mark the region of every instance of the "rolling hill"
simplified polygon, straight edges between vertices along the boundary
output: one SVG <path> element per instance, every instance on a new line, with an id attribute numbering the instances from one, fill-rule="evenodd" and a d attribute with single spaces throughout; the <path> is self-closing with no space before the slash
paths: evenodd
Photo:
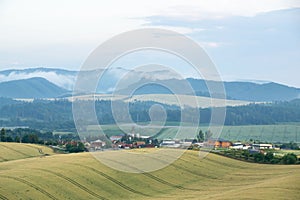
<path id="1" fill-rule="evenodd" d="M 16 80 L 12 81 L 4 82 L 0 83 L 0 93 L 1 97 L 16 98 L 54 98 L 59 97 L 68 93 L 68 91 L 64 89 L 59 87 L 43 78 L 31 78 L 29 79 Z"/>
<path id="2" fill-rule="evenodd" d="M 53 150 L 51 148 L 44 146 L 32 144 L 12 143 L 8 143 L 0 142 L 0 162 L 23 159 L 27 158 L 36 157 L 47 155 L 51 155 L 53 154 Z"/>
<path id="3" fill-rule="evenodd" d="M 60 155 L 24 159 L 0 163 L 0 199 L 47 199 L 242 199 L 299 199 L 300 195 L 300 188 L 299 184 L 300 174 L 300 170 L 299 166 L 253 164 L 230 159 L 216 155 L 210 153 L 205 159 L 199 159 L 198 152 L 192 151 L 187 151 L 183 156 L 167 167 L 154 172 L 137 174 L 117 171 L 97 161 L 91 154 L 87 153 Z M 143 153 L 147 159 L 147 153 L 151 153 L 151 151 L 160 151 L 157 149 L 142 150 L 133 150 L 133 153 Z M 99 152 L 95 154 L 109 154 L 112 152 Z"/>

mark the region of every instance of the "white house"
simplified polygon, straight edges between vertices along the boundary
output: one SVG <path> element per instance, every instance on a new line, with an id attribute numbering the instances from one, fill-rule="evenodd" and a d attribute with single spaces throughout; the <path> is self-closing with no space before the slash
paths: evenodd
<path id="1" fill-rule="evenodd" d="M 180 145 L 179 141 L 171 140 L 163 140 L 163 142 L 159 145 L 162 147 L 179 148 L 180 146 Z"/>
<path id="2" fill-rule="evenodd" d="M 269 149 L 273 149 L 273 145 L 271 144 L 252 144 L 252 146 L 253 148 L 258 150 Z"/>
<path id="3" fill-rule="evenodd" d="M 241 143 L 234 143 L 228 148 L 235 149 L 243 149 L 244 145 Z"/>
<path id="4" fill-rule="evenodd" d="M 246 150 L 251 148 L 251 146 L 244 144 L 243 144 L 239 142 L 237 143 L 233 143 L 229 148 L 233 149 Z"/>

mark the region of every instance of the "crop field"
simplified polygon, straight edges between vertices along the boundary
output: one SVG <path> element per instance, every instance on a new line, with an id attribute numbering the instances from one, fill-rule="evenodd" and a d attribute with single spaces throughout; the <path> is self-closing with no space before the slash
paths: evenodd
<path id="1" fill-rule="evenodd" d="M 0 162 L 0 199 L 300 199 L 300 170 L 299 166 L 293 165 L 268 165 L 247 163 L 216 155 L 210 154 L 203 159 L 200 159 L 197 151 L 187 151 L 180 158 L 170 165 L 155 172 L 138 174 L 121 172 L 113 169 L 101 163 L 93 157 L 90 153 L 70 154 L 59 154 L 43 157 L 37 157 L 8 161 Z M 109 152 L 99 152 L 100 156 L 104 153 L 106 157 L 113 159 Z M 149 152 L 142 150 L 133 150 L 137 153 L 147 154 Z M 27 149 L 27 145 L 23 145 L 24 150 Z M 20 151 L 22 146 L 18 146 Z M 2 147 L 0 151 L 5 151 Z M 154 149 L 151 151 L 160 151 Z"/>
<path id="2" fill-rule="evenodd" d="M 0 162 L 27 158 L 41 156 L 54 154 L 52 149 L 45 146 L 36 145 L 32 144 L 9 143 L 0 142 Z"/>
<path id="3" fill-rule="evenodd" d="M 80 100 L 110 100 L 112 101 L 117 100 L 121 100 L 125 102 L 146 101 L 153 101 L 164 104 L 171 105 L 183 106 L 198 107 L 204 108 L 213 107 L 217 107 L 224 106 L 224 102 L 226 106 L 236 106 L 247 105 L 254 102 L 247 101 L 235 100 L 226 100 L 226 101 L 218 99 L 214 99 L 207 97 L 187 95 L 160 94 L 151 94 L 135 95 L 129 98 L 128 97 L 127 95 L 113 95 L 101 94 L 97 94 L 95 95 L 88 95 L 78 96 L 67 98 L 69 101 Z"/>

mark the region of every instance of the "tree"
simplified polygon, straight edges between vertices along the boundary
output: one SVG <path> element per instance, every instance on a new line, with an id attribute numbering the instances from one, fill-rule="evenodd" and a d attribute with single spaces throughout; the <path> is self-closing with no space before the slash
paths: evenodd
<path id="1" fill-rule="evenodd" d="M 285 155 L 282 157 L 282 163 L 285 164 L 296 164 L 297 162 L 297 157 L 296 155 L 292 153 L 289 153 Z"/>
<path id="2" fill-rule="evenodd" d="M 5 137 L 6 133 L 6 132 L 4 128 L 1 129 L 1 134 L 0 138 L 1 142 L 5 142 L 6 140 L 6 135 Z"/>
<path id="3" fill-rule="evenodd" d="M 248 160 L 250 156 L 250 154 L 248 150 L 243 150 L 243 153 L 242 153 L 244 156 L 246 160 Z"/>
<path id="4" fill-rule="evenodd" d="M 200 130 L 197 136 L 198 142 L 203 142 L 204 140 L 204 134 L 202 130 Z"/>
<path id="5" fill-rule="evenodd" d="M 14 141 L 12 137 L 11 136 L 7 136 L 5 140 L 7 141 L 5 142 L 13 142 Z"/>
<path id="6" fill-rule="evenodd" d="M 282 149 L 286 149 L 299 150 L 299 147 L 296 143 L 290 142 L 291 143 L 283 144 L 279 147 Z"/>
<path id="7" fill-rule="evenodd" d="M 69 153 L 73 153 L 84 152 L 85 150 L 84 144 L 81 142 L 77 142 L 79 143 L 70 143 L 66 144 L 66 149 Z"/>
<path id="8" fill-rule="evenodd" d="M 207 140 L 212 137 L 213 133 L 209 130 L 205 132 L 205 140 Z"/>
<path id="9" fill-rule="evenodd" d="M 39 141 L 38 136 L 34 134 L 27 134 L 22 137 L 22 142 L 25 143 L 38 143 Z"/>
<path id="10" fill-rule="evenodd" d="M 153 139 L 152 144 L 155 146 L 159 146 L 159 142 L 158 139 Z"/>
<path id="11" fill-rule="evenodd" d="M 254 161 L 257 162 L 263 162 L 264 160 L 264 155 L 261 153 L 258 153 L 254 154 Z"/>
<path id="12" fill-rule="evenodd" d="M 21 138 L 17 135 L 14 140 L 16 142 L 20 143 L 21 142 Z"/>
<path id="13" fill-rule="evenodd" d="M 78 147 L 77 145 L 78 152 L 84 152 L 85 151 L 85 147 L 83 143 L 82 142 L 78 142 Z"/>
<path id="14" fill-rule="evenodd" d="M 265 156 L 265 161 L 267 162 L 271 162 L 271 161 L 274 157 L 274 156 L 273 152 L 267 152 L 267 154 Z"/>

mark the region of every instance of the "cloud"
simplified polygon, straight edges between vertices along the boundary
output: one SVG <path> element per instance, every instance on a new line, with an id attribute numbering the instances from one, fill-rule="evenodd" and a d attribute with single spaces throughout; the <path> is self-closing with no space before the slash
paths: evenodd
<path id="1" fill-rule="evenodd" d="M 225 44 L 218 42 L 200 42 L 200 45 L 204 47 L 211 48 L 217 48 Z"/>
<path id="2" fill-rule="evenodd" d="M 300 6 L 299 0 L 262 0 L 258 1 L 248 0 L 214 0 L 206 1 L 184 0 L 159 0 L 145 1 L 135 0 L 121 1 L 117 0 L 105 1 L 92 0 L 87 2 L 66 0 L 62 2 L 57 0 L 42 2 L 37 0 L 19 1 L 5 1 L 0 1 L 0 19 L 1 35 L 0 40 L 1 46 L 0 48 L 5 50 L 24 49 L 35 47 L 39 47 L 51 44 L 60 44 L 69 45 L 73 43 L 98 43 L 107 39 L 116 34 L 129 30 L 138 28 L 147 23 L 146 17 L 157 16 L 171 17 L 175 19 L 194 21 L 209 19 L 221 19 L 228 16 L 253 16 L 259 13 Z"/>
<path id="3" fill-rule="evenodd" d="M 72 90 L 76 77 L 75 75 L 67 75 L 59 74 L 54 71 L 49 72 L 41 71 L 34 71 L 29 73 L 25 72 L 12 71 L 11 73 L 7 74 L 0 74 L 0 82 L 4 82 L 16 80 L 33 78 L 35 77 L 39 77 L 44 78 L 53 83 L 59 86 L 68 90 Z"/>
<path id="4" fill-rule="evenodd" d="M 135 0 L 121 1 L 117 0 L 105 1 L 92 0 L 87 2 L 81 1 L 40 1 L 36 0 L 20 1 L 11 1 L 5 0 L 0 2 L 0 25 L 1 29 L 0 46 L 0 68 L 8 68 L 14 63 L 19 68 L 42 66 L 78 69 L 90 52 L 104 41 L 115 35 L 129 30 L 146 27 L 157 27 L 171 29 L 187 35 L 207 48 L 208 53 L 220 68 L 220 72 L 233 75 L 240 78 L 263 79 L 278 81 L 300 86 L 300 82 L 293 71 L 297 72 L 300 61 L 299 50 L 299 12 L 295 8 L 300 7 L 300 0 L 214 0 L 206 1 L 184 0 L 162 0 L 145 1 Z M 59 85 L 70 88 L 72 77 L 60 77 L 54 74 L 39 74 L 50 80 L 55 80 Z M 287 79 L 281 76 L 285 73 L 290 73 Z M 9 77 L 0 77 L 2 79 L 9 80 Z M 257 77 L 263 74 L 270 74 L 265 76 Z M 185 68 L 180 72 L 185 73 Z M 277 70 L 284 67 L 284 70 Z"/>
<path id="5" fill-rule="evenodd" d="M 125 88 L 130 85 L 143 79 L 147 79 L 155 81 L 158 80 L 162 80 L 172 78 L 180 78 L 180 76 L 176 76 L 168 70 L 163 70 L 159 68 L 152 67 L 146 70 L 145 68 L 140 69 L 126 69 L 119 67 L 115 68 L 111 68 L 105 71 L 104 72 L 102 77 L 98 79 L 99 83 L 98 88 L 98 92 L 111 92 L 117 86 L 123 88 Z M 39 77 L 44 78 L 53 83 L 61 87 L 71 91 L 75 84 L 77 76 L 77 72 L 46 68 L 29 68 L 31 69 L 18 70 L 0 71 L 0 83 L 3 82 Z M 85 71 L 82 75 L 86 78 L 88 83 L 97 73 L 94 71 Z M 121 85 L 117 85 L 120 80 L 122 83 Z"/>
<path id="6" fill-rule="evenodd" d="M 188 36 L 195 40 L 206 49 L 209 55 L 217 66 L 219 71 L 223 77 L 233 76 L 236 79 L 257 79 L 274 81 L 293 86 L 300 87 L 300 81 L 295 72 L 299 71 L 300 57 L 300 38 L 298 33 L 300 32 L 300 8 L 294 8 L 292 9 L 280 10 L 269 12 L 260 13 L 254 16 L 228 16 L 222 19 L 208 19 L 195 21 L 184 18 L 180 18 L 167 16 L 154 16 L 147 18 L 149 25 L 156 26 L 172 26 L 190 28 L 199 28 L 204 30 L 200 32 L 189 33 Z"/>

